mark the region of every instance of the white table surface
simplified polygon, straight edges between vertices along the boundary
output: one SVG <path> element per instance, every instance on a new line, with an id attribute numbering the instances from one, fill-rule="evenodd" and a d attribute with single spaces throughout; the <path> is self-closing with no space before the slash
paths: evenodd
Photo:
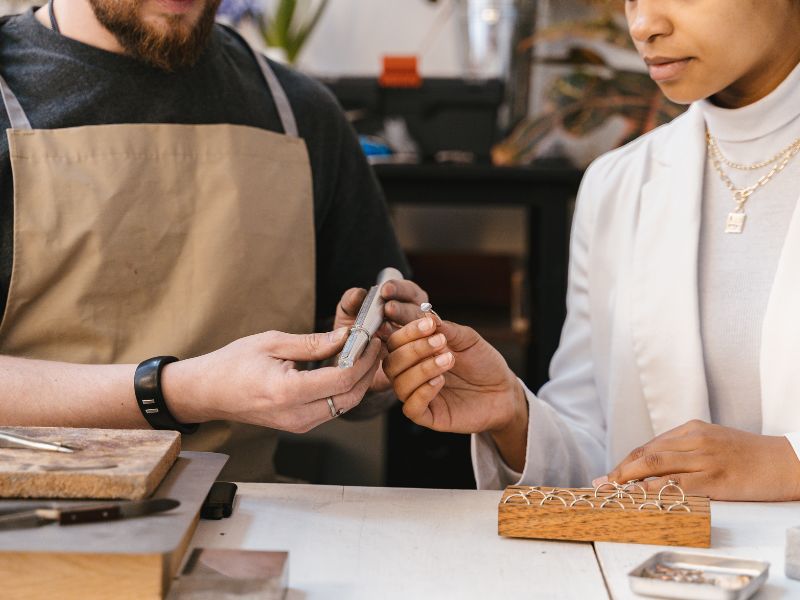
<path id="1" fill-rule="evenodd" d="M 730 503 L 712 502 L 712 549 L 681 548 L 599 542 L 595 544 L 597 555 L 614 600 L 638 599 L 643 597 L 631 593 L 626 574 L 658 551 L 664 550 L 719 555 L 771 562 L 769 580 L 754 600 L 785 600 L 800 599 L 800 582 L 786 578 L 784 572 L 786 531 L 789 527 L 800 525 L 800 503 L 765 504 L 761 503 Z"/>
<path id="2" fill-rule="evenodd" d="M 497 507 L 501 492 L 309 486 L 279 484 L 240 484 L 233 517 L 219 521 L 201 521 L 190 547 L 234 548 L 289 551 L 290 600 L 391 598 L 440 599 L 510 599 L 607 600 L 609 589 L 614 600 L 641 598 L 631 593 L 626 573 L 659 550 L 707 553 L 770 561 L 770 578 L 756 600 L 800 599 L 800 583 L 784 576 L 785 529 L 800 524 L 800 503 L 769 504 L 712 502 L 712 548 L 708 550 L 628 544 L 600 543 L 592 544 L 506 539 L 497 536 Z"/>
<path id="3" fill-rule="evenodd" d="M 329 599 L 469 599 L 522 598 L 599 600 L 608 598 L 592 544 L 503 539 L 497 535 L 497 506 L 502 493 L 495 491 L 457 491 L 258 484 L 240 484 L 233 517 L 219 521 L 201 521 L 190 547 L 289 550 L 289 598 L 306 600 Z"/>

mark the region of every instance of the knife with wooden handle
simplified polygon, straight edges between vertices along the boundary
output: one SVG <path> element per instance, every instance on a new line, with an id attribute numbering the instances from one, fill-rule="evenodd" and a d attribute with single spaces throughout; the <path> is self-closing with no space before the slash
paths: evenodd
<path id="1" fill-rule="evenodd" d="M 54 522 L 60 525 L 70 525 L 111 521 L 140 517 L 172 510 L 181 504 L 178 500 L 160 498 L 140 501 L 113 503 L 41 508 L 0 516 L 0 530 L 5 530 L 36 527 Z"/>

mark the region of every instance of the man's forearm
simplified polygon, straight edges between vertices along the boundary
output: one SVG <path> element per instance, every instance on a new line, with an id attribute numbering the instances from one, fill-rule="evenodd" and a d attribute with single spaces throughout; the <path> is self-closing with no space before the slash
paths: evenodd
<path id="1" fill-rule="evenodd" d="M 134 365 L 83 365 L 0 356 L 0 425 L 123 428 L 148 428 L 147 424 L 138 408 L 133 388 Z"/>

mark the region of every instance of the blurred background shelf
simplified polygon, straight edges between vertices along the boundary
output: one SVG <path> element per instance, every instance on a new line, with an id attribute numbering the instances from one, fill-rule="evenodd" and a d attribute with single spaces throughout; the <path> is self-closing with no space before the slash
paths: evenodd
<path id="1" fill-rule="evenodd" d="M 546 380 L 549 361 L 558 344 L 565 313 L 569 228 L 582 171 L 558 165 L 504 168 L 487 165 L 376 165 L 375 169 L 396 222 L 399 238 L 410 259 L 416 281 L 428 292 L 436 310 L 442 317 L 474 328 L 502 353 L 511 368 L 535 390 Z M 469 436 L 436 433 L 416 426 L 403 416 L 401 405 L 392 410 L 387 420 L 386 481 L 387 486 L 465 488 L 474 487 L 469 450 Z M 491 228 L 494 219 L 495 235 L 458 231 L 467 226 L 458 214 L 466 212 L 479 228 Z M 522 238 L 522 248 L 484 241 L 493 237 Z M 430 229 L 436 238 L 432 248 L 427 246 L 419 229 Z M 496 217 L 498 211 L 511 208 L 511 221 Z M 411 216 L 401 214 L 410 207 L 415 211 Z"/>

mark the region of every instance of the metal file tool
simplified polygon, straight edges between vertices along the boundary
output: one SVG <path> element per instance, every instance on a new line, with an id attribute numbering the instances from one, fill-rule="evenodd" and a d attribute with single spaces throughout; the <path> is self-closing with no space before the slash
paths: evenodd
<path id="1" fill-rule="evenodd" d="M 65 453 L 73 453 L 74 449 L 57 442 L 52 442 L 29 438 L 5 431 L 0 431 L 0 447 L 25 448 L 36 450 L 40 450 Z"/>
<path id="2" fill-rule="evenodd" d="M 380 293 L 383 284 L 390 280 L 404 280 L 402 273 L 394 268 L 389 267 L 382 270 L 379 274 L 375 285 L 371 287 L 359 311 L 343 350 L 338 359 L 339 368 L 351 368 L 364 351 L 372 338 L 385 320 L 384 311 L 385 302 Z"/>

